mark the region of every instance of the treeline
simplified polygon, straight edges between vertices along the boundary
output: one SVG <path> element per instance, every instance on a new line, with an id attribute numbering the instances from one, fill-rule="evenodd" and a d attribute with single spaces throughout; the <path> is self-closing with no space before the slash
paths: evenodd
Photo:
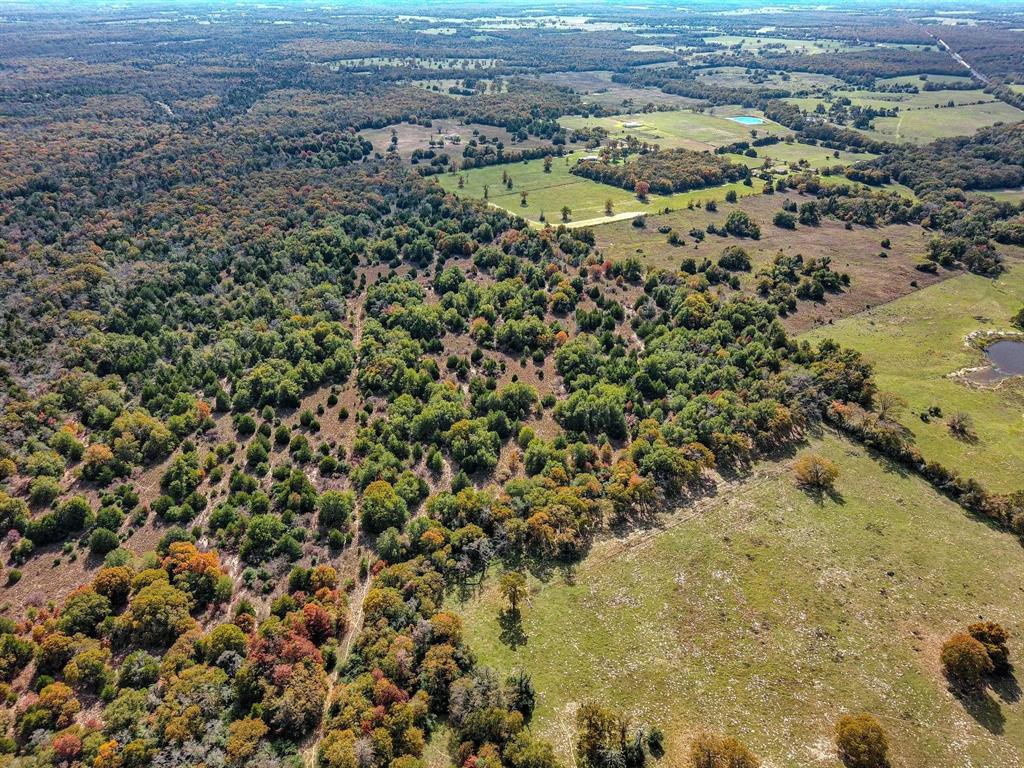
<path id="1" fill-rule="evenodd" d="M 613 164 L 605 161 L 578 162 L 572 169 L 572 174 L 639 193 L 640 185 L 646 185 L 646 191 L 664 195 L 741 180 L 749 177 L 749 169 L 744 165 L 736 164 L 707 152 L 698 152 L 680 148 L 637 155 L 633 160 Z"/>
<path id="2" fill-rule="evenodd" d="M 921 146 L 908 145 L 892 146 L 884 155 L 856 166 L 859 171 L 875 170 L 911 188 L 918 194 L 950 188 L 965 190 L 977 190 L 1019 187 L 1024 183 L 1024 124 L 995 125 L 982 129 L 972 136 L 943 138 Z"/>
<path id="3" fill-rule="evenodd" d="M 785 53 L 780 55 L 758 56 L 743 54 L 735 56 L 718 55 L 709 57 L 706 61 L 708 66 L 737 66 L 752 69 L 767 69 L 828 74 L 852 84 L 870 86 L 876 79 L 921 74 L 948 75 L 962 75 L 965 69 L 946 53 L 935 50 L 925 51 L 878 47 L 863 47 L 845 51 L 814 54 Z"/>
<path id="4" fill-rule="evenodd" d="M 514 163 L 549 157 L 562 157 L 564 153 L 564 147 L 551 145 L 513 150 L 508 150 L 490 145 L 485 145 L 481 147 L 466 147 L 463 152 L 463 156 L 460 166 L 462 170 L 502 164 Z"/>

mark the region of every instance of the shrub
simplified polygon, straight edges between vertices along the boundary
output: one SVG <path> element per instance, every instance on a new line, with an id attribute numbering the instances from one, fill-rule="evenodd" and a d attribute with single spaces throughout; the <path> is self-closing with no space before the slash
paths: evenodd
<path id="1" fill-rule="evenodd" d="M 739 210 L 735 210 L 729 213 L 724 226 L 726 232 L 737 237 L 748 237 L 755 240 L 760 239 L 760 227 L 743 211 Z"/>
<path id="2" fill-rule="evenodd" d="M 246 648 L 247 638 L 242 629 L 233 623 L 225 623 L 217 626 L 210 632 L 205 641 L 206 649 L 206 658 L 209 663 L 216 663 L 223 653 L 231 652 L 244 657 Z"/>
<path id="3" fill-rule="evenodd" d="M 132 600 L 128 611 L 121 619 L 121 627 L 132 640 L 146 645 L 163 646 L 170 645 L 177 637 L 193 627 L 195 623 L 190 614 L 190 604 L 188 595 L 164 581 L 155 581 L 142 589 Z"/>
<path id="4" fill-rule="evenodd" d="M 111 613 L 111 604 L 108 598 L 99 594 L 90 588 L 82 588 L 72 593 L 68 598 L 61 613 L 59 624 L 61 631 L 69 635 L 79 633 L 90 635 L 94 633 L 97 627 Z"/>
<path id="5" fill-rule="evenodd" d="M 738 246 L 728 246 L 723 251 L 717 263 L 724 269 L 732 271 L 749 271 L 751 268 L 751 262 L 748 253 L 742 248 Z"/>
<path id="6" fill-rule="evenodd" d="M 794 475 L 798 484 L 804 487 L 820 491 L 828 490 L 832 487 L 839 474 L 839 470 L 835 463 L 824 457 L 814 453 L 807 452 L 800 455 L 793 464 Z"/>
<path id="7" fill-rule="evenodd" d="M 994 666 L 984 645 L 969 634 L 957 633 L 944 643 L 941 650 L 940 658 L 944 674 L 955 685 L 967 690 L 977 689 L 981 687 L 985 676 L 993 672 Z"/>
<path id="8" fill-rule="evenodd" d="M 1007 630 L 997 623 L 990 621 L 980 621 L 970 624 L 967 628 L 967 633 L 984 646 L 993 666 L 993 671 L 998 674 L 1003 674 L 1009 670 L 1010 666 L 1007 642 L 1009 637 Z"/>
<path id="9" fill-rule="evenodd" d="M 747 747 L 737 740 L 731 737 L 702 733 L 697 736 L 691 747 L 689 761 L 690 768 L 760 768 L 761 762 Z"/>
<path id="10" fill-rule="evenodd" d="M 60 493 L 60 485 L 57 480 L 49 476 L 41 475 L 32 479 L 29 488 L 29 499 L 33 504 L 43 506 L 50 504 Z"/>
<path id="11" fill-rule="evenodd" d="M 378 480 L 370 484 L 367 488 L 363 498 L 362 511 L 362 525 L 369 533 L 379 533 L 391 527 L 401 530 L 404 526 L 408 514 L 406 502 L 399 496 L 389 482 Z"/>
<path id="12" fill-rule="evenodd" d="M 132 577 L 131 569 L 121 566 L 105 567 L 98 572 L 93 581 L 93 587 L 96 592 L 108 598 L 114 606 L 124 602 L 130 593 Z"/>
<path id="13" fill-rule="evenodd" d="M 847 768 L 885 768 L 889 765 L 888 756 L 888 741 L 884 731 L 878 721 L 868 713 L 857 715 L 845 715 L 839 719 L 836 725 L 836 741 L 839 757 Z"/>
<path id="14" fill-rule="evenodd" d="M 319 496 L 319 524 L 326 528 L 342 528 L 346 527 L 355 505 L 355 498 L 351 491 L 344 491 L 328 490 Z"/>
<path id="15" fill-rule="evenodd" d="M 92 554 L 101 557 L 117 548 L 120 542 L 118 536 L 115 532 L 105 528 L 97 528 L 92 533 L 89 540 L 89 546 Z"/>
<path id="16" fill-rule="evenodd" d="M 159 677 L 160 659 L 141 650 L 137 650 L 131 653 L 125 658 L 120 667 L 118 679 L 118 685 L 123 688 L 130 688 L 137 689 L 146 688 L 155 683 Z"/>
<path id="17" fill-rule="evenodd" d="M 773 224 L 777 227 L 790 230 L 795 230 L 797 221 L 796 218 L 793 214 L 786 211 L 778 211 L 773 218 Z"/>

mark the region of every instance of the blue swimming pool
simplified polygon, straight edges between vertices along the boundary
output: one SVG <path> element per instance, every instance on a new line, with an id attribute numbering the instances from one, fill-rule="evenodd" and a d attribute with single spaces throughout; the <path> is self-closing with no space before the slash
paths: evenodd
<path id="1" fill-rule="evenodd" d="M 763 118 L 752 116 L 737 116 L 733 117 L 729 117 L 728 119 L 745 125 L 759 125 L 764 123 Z"/>

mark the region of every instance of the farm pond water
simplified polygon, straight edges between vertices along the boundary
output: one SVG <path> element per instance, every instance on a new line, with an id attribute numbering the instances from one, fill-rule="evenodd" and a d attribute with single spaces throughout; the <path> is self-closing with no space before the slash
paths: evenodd
<path id="1" fill-rule="evenodd" d="M 733 121 L 745 125 L 759 125 L 765 123 L 762 118 L 754 116 L 736 116 L 728 118 Z"/>
<path id="2" fill-rule="evenodd" d="M 985 347 L 984 354 L 996 371 L 1006 376 L 1024 375 L 1024 342 L 1004 339 L 995 342 Z"/>

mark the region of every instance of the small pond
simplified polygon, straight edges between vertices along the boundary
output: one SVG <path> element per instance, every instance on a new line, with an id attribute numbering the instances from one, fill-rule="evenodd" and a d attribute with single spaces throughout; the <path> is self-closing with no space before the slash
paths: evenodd
<path id="1" fill-rule="evenodd" d="M 759 125 L 765 123 L 762 118 L 754 116 L 737 116 L 733 117 L 729 117 L 728 119 L 744 125 Z"/>
<path id="2" fill-rule="evenodd" d="M 1024 375 L 1024 341 L 1003 339 L 986 346 L 983 352 L 996 371 L 1006 376 Z"/>

